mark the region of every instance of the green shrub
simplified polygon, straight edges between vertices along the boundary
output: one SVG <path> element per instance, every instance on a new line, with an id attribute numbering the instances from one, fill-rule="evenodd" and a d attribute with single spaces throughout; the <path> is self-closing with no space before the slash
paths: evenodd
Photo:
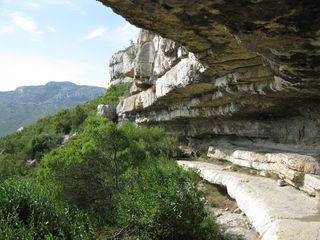
<path id="1" fill-rule="evenodd" d="M 122 85 L 112 86 L 107 90 L 105 94 L 96 99 L 84 104 L 79 105 L 74 108 L 62 110 L 52 116 L 40 119 L 35 123 L 27 127 L 21 132 L 3 137 L 0 138 L 0 152 L 6 153 L 16 163 L 12 163 L 12 165 L 18 165 L 22 168 L 21 171 L 15 171 L 15 174 L 20 175 L 20 173 L 26 174 L 29 169 L 25 167 L 24 168 L 26 160 L 37 158 L 39 163 L 44 154 L 60 146 L 63 135 L 73 132 L 79 132 L 83 124 L 88 117 L 96 114 L 96 109 L 99 104 L 106 104 L 117 105 L 123 96 L 127 95 L 131 84 L 124 84 Z M 1 158 L 0 160 L 0 166 L 1 164 Z"/>
<path id="2" fill-rule="evenodd" d="M 126 84 L 115 85 L 111 86 L 107 89 L 106 93 L 97 99 L 91 102 L 95 107 L 95 110 L 98 104 L 107 104 L 115 106 L 124 98 L 127 96 L 128 96 L 131 85 L 130 83 L 126 83 Z"/>
<path id="3" fill-rule="evenodd" d="M 196 188 L 196 177 L 193 173 L 180 169 L 175 163 L 161 160 L 150 163 L 140 170 L 138 177 L 136 172 L 133 172 L 126 177 L 132 184 L 127 186 L 127 189 L 118 195 L 117 204 L 117 221 L 121 229 L 125 226 L 124 236 L 128 239 L 169 239 L 180 240 L 195 239 L 200 240 L 219 239 L 223 239 L 223 236 L 219 230 L 218 226 L 210 219 L 200 198 L 200 194 Z"/>
<path id="4" fill-rule="evenodd" d="M 4 181 L 0 185 L 0 233 L 1 239 L 88 239 L 90 236 L 91 227 L 85 215 L 77 214 L 73 214 L 69 208 L 58 202 L 53 192 L 35 182 L 35 181 L 24 178 L 15 178 Z"/>
<path id="5" fill-rule="evenodd" d="M 3 181 L 0 185 L 0 238 L 9 239 L 92 239 L 97 236 L 103 239 L 149 240 L 178 239 L 224 239 L 215 223 L 208 216 L 195 185 L 197 179 L 195 175 L 181 169 L 170 159 L 178 155 L 177 138 L 166 136 L 161 128 L 140 128 L 129 122 L 125 122 L 119 126 L 96 114 L 97 105 L 101 103 L 115 105 L 129 92 L 129 84 L 110 87 L 104 95 L 95 100 L 68 110 L 64 110 L 51 117 L 41 119 L 36 123 L 26 128 L 22 132 L 0 139 L 0 176 Z M 26 175 L 25 160 L 36 157 L 40 164 L 24 178 L 9 179 L 12 175 Z M 64 134 L 75 133 L 79 133 L 61 148 L 60 142 Z"/>
<path id="6" fill-rule="evenodd" d="M 118 126 L 112 122 L 100 116 L 91 116 L 86 121 L 81 134 L 61 148 L 54 150 L 45 156 L 38 174 L 46 179 L 55 179 L 62 189 L 61 194 L 62 199 L 66 200 L 69 204 L 74 205 L 81 209 L 85 209 L 91 213 L 101 223 L 113 221 L 114 203 L 113 198 L 116 193 L 123 190 L 126 184 L 122 176 L 128 171 L 132 169 L 136 169 L 148 161 L 152 161 L 157 158 L 171 156 L 174 152 L 175 147 L 174 138 L 170 138 L 166 136 L 163 130 L 157 128 L 149 129 L 138 128 L 131 123 L 126 123 L 121 126 Z"/>
<path id="7" fill-rule="evenodd" d="M 44 181 L 53 178 L 61 188 L 61 195 L 62 199 L 82 210 L 88 212 L 97 227 L 101 230 L 107 226 L 111 227 L 114 231 L 107 230 L 105 234 L 111 238 L 138 239 L 223 239 L 218 227 L 209 217 L 200 199 L 200 195 L 196 188 L 197 177 L 193 173 L 180 169 L 171 159 L 177 152 L 177 144 L 175 138 L 166 136 L 163 130 L 158 128 L 140 128 L 131 123 L 127 122 L 119 126 L 99 116 L 91 116 L 86 121 L 80 135 L 68 143 L 62 148 L 57 149 L 46 155 L 41 165 L 39 176 L 44 172 Z"/>
<path id="8" fill-rule="evenodd" d="M 49 151 L 53 149 L 58 146 L 61 142 L 62 139 L 61 136 L 54 134 L 49 134 L 41 133 L 41 134 L 34 136 L 31 140 L 31 153 L 30 155 L 31 159 L 41 159 L 44 154 Z"/>
<path id="9" fill-rule="evenodd" d="M 14 156 L 13 156 L 9 154 L 1 154 L 0 157 L 0 181 L 11 177 L 17 175 L 24 175 L 25 173 L 24 171 L 25 167 L 25 163 L 20 162 L 15 160 Z"/>
<path id="10" fill-rule="evenodd" d="M 163 157 L 167 159 L 172 159 L 176 157 L 179 153 L 177 138 L 174 136 L 167 136 L 162 128 L 155 127 L 153 128 L 145 128 L 136 126 L 132 123 L 127 121 L 123 123 L 120 127 L 126 135 L 130 143 L 129 148 L 130 152 L 127 157 L 132 157 L 131 161 L 135 161 L 135 159 L 141 159 L 141 156 L 136 156 L 134 152 L 142 152 L 147 155 L 144 157 L 152 160 L 153 158 Z"/>
<path id="11" fill-rule="evenodd" d="M 88 120 L 82 134 L 75 139 L 71 141 L 62 148 L 56 149 L 44 157 L 40 171 L 45 171 L 45 179 L 50 179 L 53 177 L 57 183 L 61 186 L 61 197 L 71 205 L 75 205 L 80 209 L 84 209 L 92 213 L 92 215 L 99 222 L 109 222 L 112 216 L 112 197 L 114 192 L 118 191 L 119 177 L 124 167 L 124 159 L 121 155 L 123 150 L 127 145 L 127 141 L 120 130 L 114 124 L 99 116 L 95 116 Z"/>

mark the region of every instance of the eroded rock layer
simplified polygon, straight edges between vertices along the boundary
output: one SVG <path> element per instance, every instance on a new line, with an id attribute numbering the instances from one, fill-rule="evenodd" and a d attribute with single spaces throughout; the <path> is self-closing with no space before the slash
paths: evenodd
<path id="1" fill-rule="evenodd" d="M 112 79 L 129 77 L 133 82 L 131 95 L 118 106 L 117 110 L 120 115 L 135 120 L 138 124 L 163 126 L 170 132 L 178 133 L 181 138 L 187 140 L 191 151 L 207 152 L 209 147 L 225 153 L 224 158 L 237 164 L 244 165 L 260 170 L 275 171 L 295 186 L 302 187 L 305 174 L 319 175 L 320 171 L 319 159 L 320 147 L 320 66 L 320 19 L 319 15 L 320 5 L 317 1 L 265 1 L 261 0 L 242 1 L 220 0 L 209 1 L 143 0 L 100 0 L 105 4 L 134 24 L 148 30 L 142 30 L 137 42 L 128 53 L 124 50 L 113 57 L 110 64 Z M 310 173 L 303 168 L 295 169 L 286 161 L 282 161 L 282 154 L 289 156 L 290 162 L 313 161 L 313 169 Z M 267 157 L 250 158 L 256 153 L 272 153 L 273 162 Z M 232 155 L 238 149 L 249 152 L 238 157 Z M 314 193 L 318 189 L 314 188 L 307 191 Z M 210 156 L 216 158 L 215 151 Z M 285 170 L 279 171 L 279 166 Z M 279 165 L 265 165 L 270 163 Z"/>

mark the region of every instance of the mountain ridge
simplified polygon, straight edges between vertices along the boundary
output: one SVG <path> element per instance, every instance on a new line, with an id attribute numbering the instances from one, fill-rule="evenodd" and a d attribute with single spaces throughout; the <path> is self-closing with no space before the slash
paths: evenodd
<path id="1" fill-rule="evenodd" d="M 15 132 L 18 128 L 23 127 L 40 118 L 54 113 L 61 109 L 68 108 L 95 98 L 102 94 L 106 89 L 99 87 L 84 85 L 78 85 L 68 81 L 64 82 L 49 82 L 45 85 L 33 86 L 21 86 L 12 91 L 0 91 L 0 107 L 2 110 L 0 117 L 0 136 Z"/>

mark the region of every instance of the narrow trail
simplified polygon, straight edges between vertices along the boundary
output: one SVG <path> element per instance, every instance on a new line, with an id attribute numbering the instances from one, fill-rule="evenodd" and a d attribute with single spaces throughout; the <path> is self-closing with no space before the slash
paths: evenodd
<path id="1" fill-rule="evenodd" d="M 263 177 L 250 175 L 243 173 L 234 172 L 226 170 L 224 166 L 218 165 L 211 163 L 196 161 L 178 161 L 179 166 L 195 169 L 203 179 L 211 183 L 223 186 L 227 189 L 228 193 L 237 203 L 242 212 L 248 217 L 254 227 L 260 235 L 261 240 L 320 240 L 320 204 L 319 200 L 313 197 L 309 197 L 306 193 L 300 191 L 290 186 L 285 186 L 281 187 L 277 185 L 276 180 Z"/>

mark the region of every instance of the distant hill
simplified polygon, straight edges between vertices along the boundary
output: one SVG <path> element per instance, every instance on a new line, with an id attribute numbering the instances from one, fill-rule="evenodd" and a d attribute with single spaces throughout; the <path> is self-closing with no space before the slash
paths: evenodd
<path id="1" fill-rule="evenodd" d="M 15 132 L 19 128 L 27 125 L 41 117 L 47 116 L 65 108 L 69 108 L 81 103 L 88 101 L 97 97 L 102 94 L 105 90 L 104 88 L 89 86 L 80 86 L 70 82 L 50 82 L 42 86 L 28 86 L 18 87 L 15 91 L 0 92 L 0 136 Z"/>

